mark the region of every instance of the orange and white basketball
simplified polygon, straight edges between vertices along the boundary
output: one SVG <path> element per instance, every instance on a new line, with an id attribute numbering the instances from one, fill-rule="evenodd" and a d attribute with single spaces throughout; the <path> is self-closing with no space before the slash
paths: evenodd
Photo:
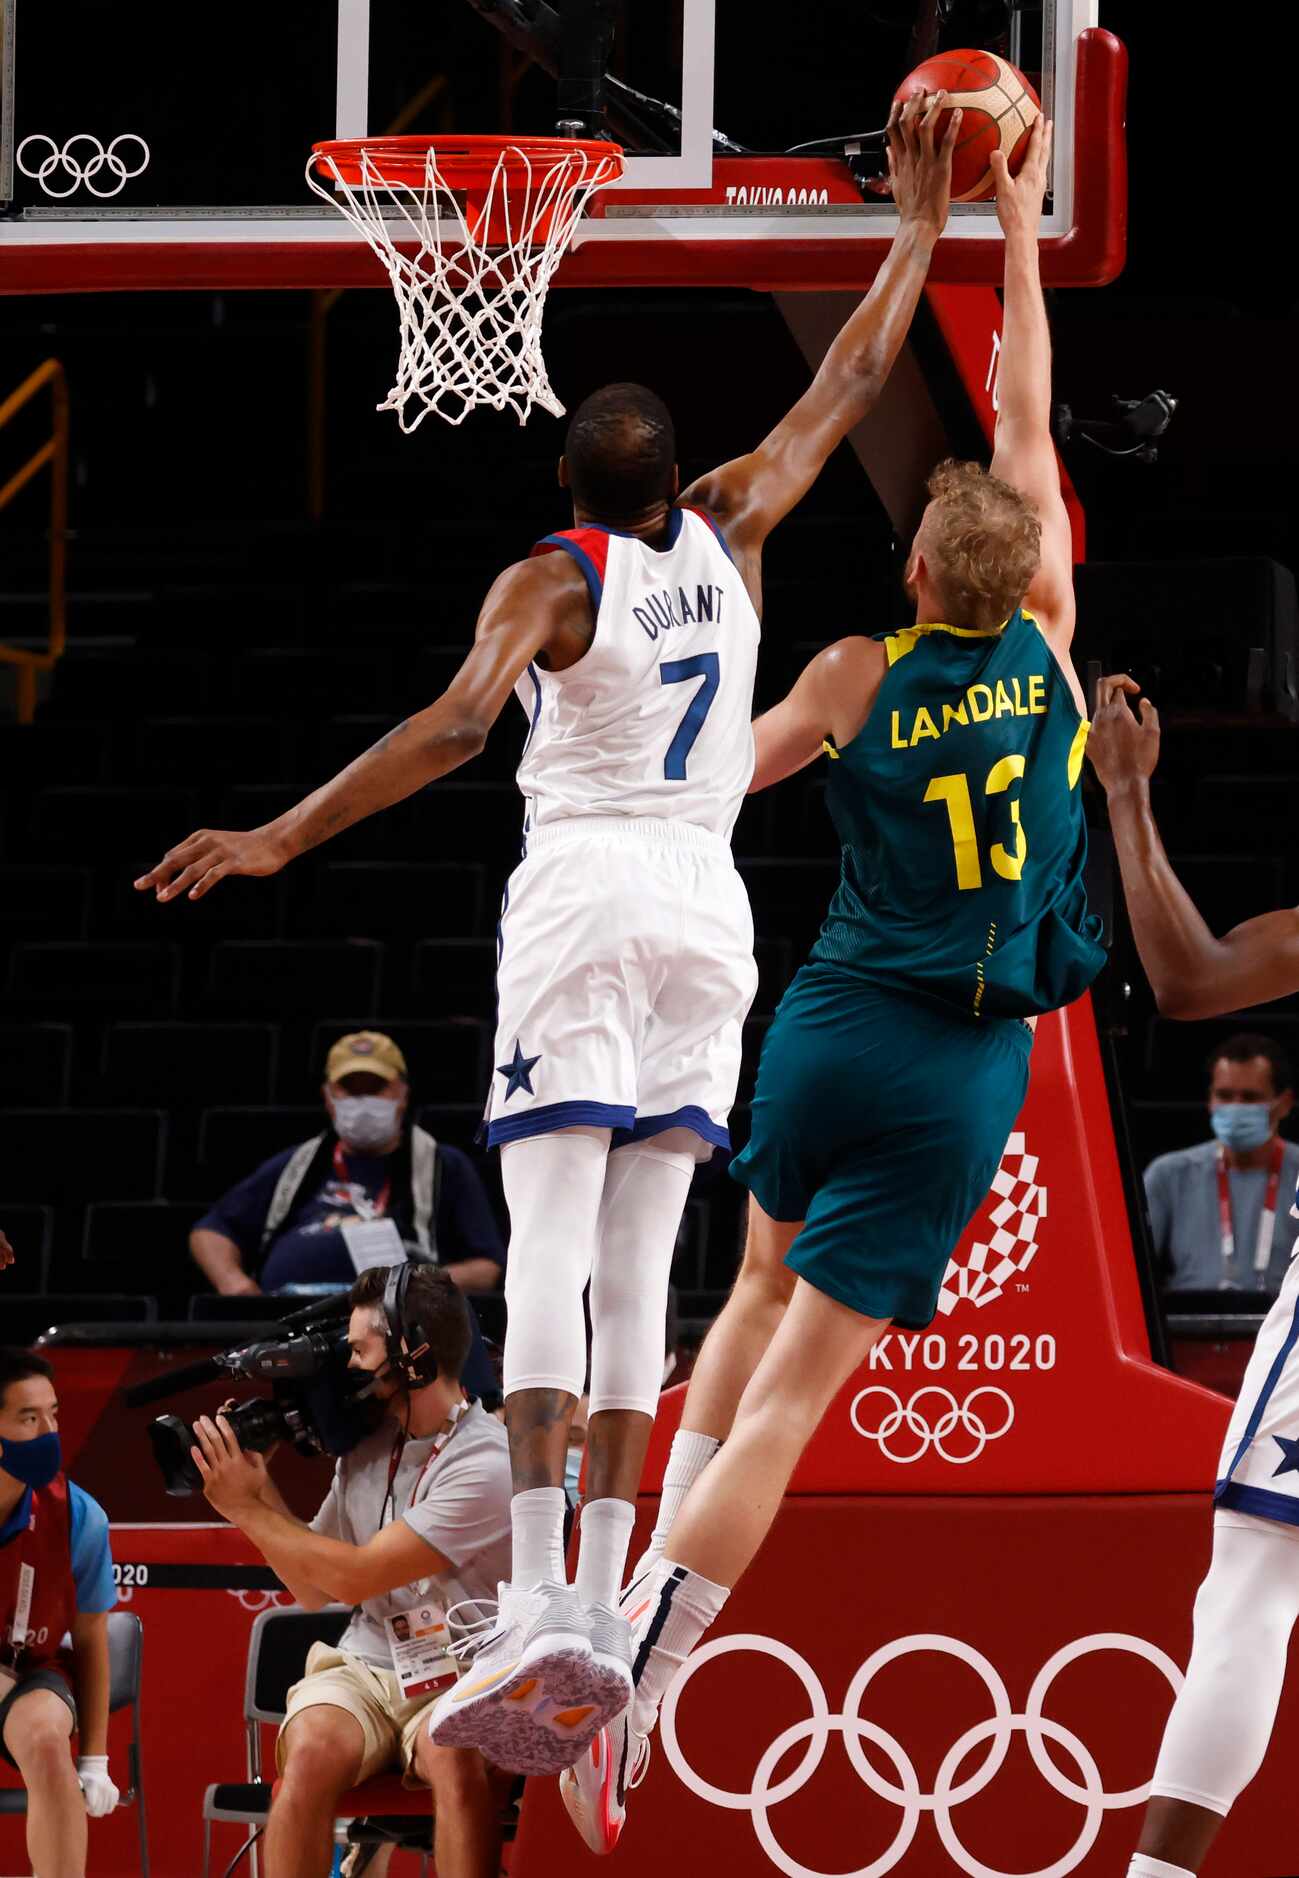
<path id="1" fill-rule="evenodd" d="M 995 194 L 995 179 L 988 159 L 998 148 L 1006 154 L 1012 175 L 1022 166 L 1033 122 L 1041 115 L 1040 99 L 1021 72 L 998 55 L 977 49 L 957 49 L 939 53 L 918 66 L 898 88 L 894 99 L 905 102 L 919 93 L 948 92 L 947 107 L 937 125 L 939 137 L 946 132 L 950 109 L 961 108 L 963 118 L 953 157 L 951 200 L 958 203 L 990 199 Z"/>

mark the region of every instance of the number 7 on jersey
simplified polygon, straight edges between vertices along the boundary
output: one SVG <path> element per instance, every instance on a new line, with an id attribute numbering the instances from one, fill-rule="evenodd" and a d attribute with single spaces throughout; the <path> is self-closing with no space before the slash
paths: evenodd
<path id="1" fill-rule="evenodd" d="M 659 667 L 661 683 L 666 685 L 701 678 L 703 682 L 692 698 L 670 743 L 664 759 L 664 776 L 666 780 L 683 781 L 687 779 L 687 759 L 704 723 L 720 684 L 720 660 L 718 654 L 710 652 L 681 659 L 662 662 Z"/>

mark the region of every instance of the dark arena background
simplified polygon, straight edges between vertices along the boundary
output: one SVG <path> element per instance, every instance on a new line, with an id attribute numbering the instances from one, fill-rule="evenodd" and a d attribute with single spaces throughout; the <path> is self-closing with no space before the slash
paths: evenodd
<path id="1" fill-rule="evenodd" d="M 309 1297 L 218 1296 L 189 1253 L 195 1221 L 264 1160 L 320 1130 L 325 1055 L 346 1032 L 382 1031 L 406 1053 L 417 1120 L 471 1159 L 502 1237 L 509 1229 L 494 1161 L 475 1142 L 492 1061 L 497 907 L 520 846 L 516 766 L 527 722 L 511 704 L 477 761 L 265 880 L 229 880 L 198 904 L 159 905 L 131 883 L 192 829 L 259 826 L 436 696 L 455 674 L 492 578 L 570 516 L 556 477 L 564 420 L 483 412 L 404 435 L 381 402 L 396 359 L 395 308 L 377 264 L 368 288 L 253 278 L 171 292 L 124 277 L 29 273 L 28 251 L 0 242 L 0 1216 L 15 1262 L 0 1272 L 0 1344 L 39 1345 L 56 1367 L 67 1472 L 108 1510 L 122 1609 L 143 1622 L 139 1699 L 111 1721 L 113 1778 L 131 1802 L 90 1827 L 89 1873 L 185 1878 L 229 1869 L 259 1814 L 204 1802 L 213 1782 L 249 1782 L 244 1666 L 256 1618 L 292 1602 L 257 1553 L 199 1499 L 167 1497 L 149 1445 L 150 1407 L 126 1392 L 260 1334 Z M 1029 1100 L 989 1202 L 962 1244 L 930 1332 L 894 1338 L 826 1418 L 763 1555 L 730 1604 L 718 1640 L 676 1693 L 617 1857 L 627 1871 L 1096 1877 L 1125 1871 L 1208 1553 L 1216 1451 L 1275 1280 L 1191 1283 L 1150 1228 L 1142 1172 L 1155 1157 L 1210 1140 L 1207 1063 L 1232 1033 L 1260 1033 L 1299 1061 L 1296 1001 L 1201 1024 L 1161 1019 L 1130 940 L 1100 788 L 1086 775 L 1091 887 L 1111 957 L 1091 996 L 1040 1025 Z M 1154 808 L 1175 866 L 1215 931 L 1299 899 L 1291 810 L 1299 777 L 1299 479 L 1287 118 L 1261 76 L 1228 121 L 1203 105 L 1224 56 L 1168 8 L 1101 0 L 1099 20 L 1128 50 L 1126 260 L 1108 285 L 1050 287 L 1057 442 L 1076 497 L 1079 674 L 1130 670 L 1163 714 Z M 229 16 L 158 15 L 122 54 L 119 10 L 82 0 L 75 21 L 17 8 L 17 132 L 148 133 L 177 151 L 168 204 L 257 204 L 282 170 L 296 203 L 308 122 L 333 132 L 334 10 L 288 5 Z M 757 708 L 776 701 L 818 645 L 907 619 L 899 578 L 928 470 L 944 454 L 987 457 L 999 308 L 990 283 L 939 284 L 922 304 L 882 422 L 839 452 L 768 546 Z M 752 448 L 793 404 L 856 295 L 765 276 L 750 258 L 729 284 L 560 284 L 545 312 L 545 359 L 565 407 L 611 379 L 643 381 L 673 408 L 683 480 Z M 996 0 L 864 0 L 798 9 L 719 0 L 714 123 L 749 149 L 770 150 L 884 121 L 893 87 L 928 46 L 1041 44 L 1042 12 Z M 555 86 L 464 0 L 373 0 L 372 126 L 419 101 L 413 130 L 551 129 Z M 754 907 L 760 976 L 731 1136 L 743 1145 L 759 1047 L 781 993 L 816 933 L 839 868 L 820 764 L 743 808 L 733 846 Z M 742 1203 L 721 1151 L 697 1173 L 675 1256 L 668 1375 L 641 1507 L 650 1522 L 685 1377 L 738 1265 Z M 1282 1878 L 1299 1871 L 1292 1783 L 1299 1699 L 1288 1694 L 1270 1756 L 1203 1868 L 1213 1878 Z M 612 70 L 656 98 L 680 86 L 681 7 L 622 5 Z M 508 1826 L 514 1878 L 548 1878 L 586 1863 L 553 1789 L 534 1780 Z M 308 1518 L 328 1488 L 330 1462 L 287 1454 L 276 1470 L 293 1509 Z M 0 1874 L 28 1872 L 14 1770 L 0 1763 Z M 419 1871 L 428 1818 L 408 1808 L 393 1874 Z M 491 1355 L 505 1334 L 502 1295 L 474 1299 Z M 211 1374 L 174 1403 L 189 1418 L 230 1393 Z M 389 1780 L 367 1813 L 403 1809 Z"/>

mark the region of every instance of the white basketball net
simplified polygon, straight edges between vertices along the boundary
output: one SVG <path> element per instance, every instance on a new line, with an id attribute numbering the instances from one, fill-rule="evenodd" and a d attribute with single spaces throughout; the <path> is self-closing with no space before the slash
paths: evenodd
<path id="1" fill-rule="evenodd" d="M 621 174 L 621 151 L 594 157 L 580 148 L 536 162 L 512 145 L 500 151 L 473 224 L 438 168 L 435 149 L 426 153 L 422 183 L 387 180 L 368 152 L 360 153 L 358 182 L 344 181 L 330 157 L 313 155 L 305 173 L 312 191 L 344 213 L 388 271 L 399 311 L 400 345 L 397 381 L 377 410 L 396 410 L 403 433 L 414 431 L 431 411 L 456 425 L 477 405 L 512 410 L 523 424 L 535 405 L 558 417 L 565 409 L 550 385 L 541 349 L 541 325 L 549 285 L 591 194 Z M 495 230 L 490 248 L 484 231 Z"/>

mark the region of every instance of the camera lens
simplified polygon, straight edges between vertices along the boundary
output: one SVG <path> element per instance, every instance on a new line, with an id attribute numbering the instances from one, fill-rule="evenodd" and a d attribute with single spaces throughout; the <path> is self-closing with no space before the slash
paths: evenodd
<path id="1" fill-rule="evenodd" d="M 163 1476 L 166 1494 L 181 1498 L 201 1490 L 201 1478 L 189 1452 L 195 1441 L 192 1428 L 180 1416 L 162 1415 L 150 1423 L 149 1434 L 156 1461 Z"/>

